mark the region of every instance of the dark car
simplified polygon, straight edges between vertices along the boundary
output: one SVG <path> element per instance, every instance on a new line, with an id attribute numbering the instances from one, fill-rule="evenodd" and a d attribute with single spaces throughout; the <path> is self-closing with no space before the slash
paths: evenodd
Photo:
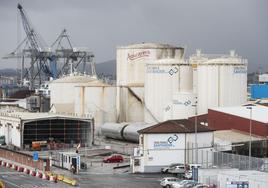
<path id="1" fill-rule="evenodd" d="M 124 159 L 122 155 L 116 154 L 114 154 L 108 157 L 105 157 L 103 161 L 103 162 L 108 163 L 119 163 L 124 161 Z"/>

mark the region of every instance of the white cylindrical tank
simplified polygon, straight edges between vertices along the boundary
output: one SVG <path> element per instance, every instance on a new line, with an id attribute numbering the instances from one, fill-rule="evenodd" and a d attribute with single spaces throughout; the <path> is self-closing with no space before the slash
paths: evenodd
<path id="1" fill-rule="evenodd" d="M 152 126 L 154 124 L 148 124 L 144 122 L 137 122 L 135 123 L 131 123 L 126 126 L 123 131 L 123 135 L 122 135 L 124 140 L 135 142 L 139 142 L 139 135 L 138 131 L 145 128 Z"/>
<path id="2" fill-rule="evenodd" d="M 184 53 L 184 49 L 180 47 L 173 46 L 168 44 L 146 43 L 139 44 L 135 44 L 127 46 L 122 46 L 117 48 L 117 87 L 118 85 L 117 94 L 117 111 L 118 121 L 122 122 L 125 121 L 131 122 L 144 121 L 144 116 L 142 100 L 144 100 L 144 81 L 145 65 L 147 61 L 151 61 L 159 59 L 168 58 L 182 59 Z M 137 93 L 133 92 L 135 89 Z"/>
<path id="3" fill-rule="evenodd" d="M 237 56 L 232 52 L 230 56 L 209 57 L 204 61 L 204 55 L 200 57 L 200 61 L 198 61 L 198 57 L 194 56 L 197 75 L 197 94 L 198 102 L 197 106 L 198 110 L 198 114 L 204 114 L 208 112 L 208 108 L 214 107 L 227 106 L 231 106 L 240 105 L 246 103 L 247 99 L 247 60 L 241 58 Z M 190 59 L 190 63 L 193 63 Z"/>
<path id="4" fill-rule="evenodd" d="M 194 116 L 196 112 L 196 107 L 195 107 L 197 99 L 196 98 L 196 94 L 195 94 L 192 92 L 178 92 L 173 95 L 173 99 L 171 103 L 165 108 L 164 116 L 164 120 L 177 119 L 187 119 Z"/>
<path id="5" fill-rule="evenodd" d="M 106 137 L 116 139 L 122 140 L 123 138 L 123 132 L 122 132 L 124 128 L 124 127 L 128 125 L 128 123 L 124 122 L 122 123 L 106 123 L 102 125 L 101 126 L 101 134 Z"/>
<path id="6" fill-rule="evenodd" d="M 59 112 L 74 113 L 75 111 L 74 107 L 75 105 L 75 86 L 77 86 L 92 82 L 92 81 L 96 81 L 96 78 L 92 78 L 91 76 L 79 75 L 69 75 L 71 76 L 66 76 L 55 80 L 53 81 L 49 84 L 50 90 L 50 105 L 52 108 L 54 113 L 55 112 Z"/>
<path id="7" fill-rule="evenodd" d="M 96 132 L 99 132 L 100 126 L 106 122 L 116 122 L 116 87 L 106 84 L 105 84 L 100 81 L 95 81 L 82 86 L 79 86 L 75 88 L 76 95 L 75 102 L 75 112 L 82 115 L 85 114 L 89 114 L 93 115 L 95 124 L 95 128 Z"/>
<path id="8" fill-rule="evenodd" d="M 124 122 L 122 123 L 106 123 L 101 126 L 101 134 L 106 137 L 116 139 L 134 142 L 139 142 L 139 136 L 138 131 L 145 128 L 152 126 L 154 124 L 148 124 L 143 122 L 139 122 L 131 123 Z"/>
<path id="9" fill-rule="evenodd" d="M 172 103 L 173 98 L 173 94 L 180 92 L 188 92 L 192 91 L 192 68 L 189 64 L 182 60 L 174 59 L 162 59 L 164 60 L 159 60 L 151 62 L 152 63 L 147 63 L 145 77 L 146 75 L 145 84 L 145 122 L 149 123 L 160 122 L 164 120 L 164 113 L 167 109 L 169 104 Z"/>

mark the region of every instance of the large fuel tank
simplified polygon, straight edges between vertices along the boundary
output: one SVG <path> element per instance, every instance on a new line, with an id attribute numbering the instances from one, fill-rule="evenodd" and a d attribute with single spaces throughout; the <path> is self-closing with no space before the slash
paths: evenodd
<path id="1" fill-rule="evenodd" d="M 148 124 L 144 122 L 139 122 L 131 123 L 125 122 L 123 123 L 106 123 L 101 126 L 101 131 L 102 135 L 108 138 L 118 139 L 119 140 L 123 140 L 133 142 L 139 143 L 139 135 L 137 131 L 153 125 L 154 124 Z"/>
<path id="2" fill-rule="evenodd" d="M 101 134 L 106 137 L 116 139 L 122 140 L 123 139 L 122 134 L 123 134 L 122 131 L 124 127 L 128 125 L 129 124 L 125 122 L 123 123 L 106 123 L 101 126 Z"/>
<path id="3" fill-rule="evenodd" d="M 135 142 L 139 142 L 139 135 L 137 131 L 153 125 L 154 124 L 148 124 L 144 122 L 138 122 L 136 123 L 131 123 L 129 124 L 125 127 L 124 128 L 122 132 L 123 134 L 123 139 L 127 141 Z"/>

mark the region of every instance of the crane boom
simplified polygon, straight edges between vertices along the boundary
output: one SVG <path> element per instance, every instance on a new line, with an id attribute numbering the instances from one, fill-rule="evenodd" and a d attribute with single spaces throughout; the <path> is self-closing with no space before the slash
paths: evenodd
<path id="1" fill-rule="evenodd" d="M 25 14 L 25 12 L 23 8 L 19 3 L 17 7 L 18 8 L 20 13 L 24 29 L 27 36 L 28 40 L 30 43 L 30 45 L 31 49 L 35 51 L 36 53 L 41 52 L 43 51 L 43 47 L 40 44 L 40 40 L 39 42 L 38 37 L 36 33 L 32 27 L 31 26 Z"/>

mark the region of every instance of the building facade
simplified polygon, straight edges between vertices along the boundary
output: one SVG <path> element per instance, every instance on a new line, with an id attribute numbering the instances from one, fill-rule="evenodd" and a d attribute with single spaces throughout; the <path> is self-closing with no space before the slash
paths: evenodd
<path id="1" fill-rule="evenodd" d="M 131 164 L 133 172 L 144 172 L 148 173 L 153 172 L 160 172 L 162 167 L 166 167 L 173 163 L 188 164 L 197 163 L 201 163 L 201 154 L 212 149 L 213 145 L 213 131 L 205 126 L 200 124 L 197 125 L 197 133 L 198 149 L 196 154 L 194 148 L 195 138 L 195 127 L 194 123 L 188 120 L 184 119 L 185 120 L 172 120 L 166 121 L 138 131 L 140 135 L 139 147 L 135 149 Z"/>

